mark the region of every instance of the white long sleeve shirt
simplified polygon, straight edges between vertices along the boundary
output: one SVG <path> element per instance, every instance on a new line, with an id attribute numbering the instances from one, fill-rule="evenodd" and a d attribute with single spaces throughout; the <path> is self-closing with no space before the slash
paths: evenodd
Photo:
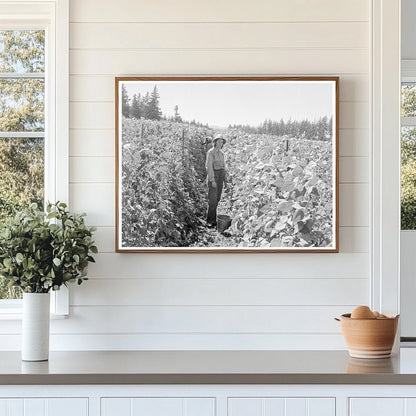
<path id="1" fill-rule="evenodd" d="M 222 169 L 226 170 L 226 160 L 224 152 L 220 149 L 213 147 L 207 153 L 206 166 L 208 181 L 215 182 L 214 170 Z"/>

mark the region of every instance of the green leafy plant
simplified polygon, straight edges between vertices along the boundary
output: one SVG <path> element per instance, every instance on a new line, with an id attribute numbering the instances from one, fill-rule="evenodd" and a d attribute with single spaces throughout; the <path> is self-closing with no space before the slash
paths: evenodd
<path id="1" fill-rule="evenodd" d="M 84 220 L 85 214 L 73 214 L 68 211 L 66 204 L 58 202 L 54 204 L 48 203 L 46 213 L 39 210 L 37 204 L 33 204 L 17 212 L 14 217 L 10 218 L 0 225 L 0 275 L 10 287 L 16 286 L 29 293 L 48 293 L 51 289 L 57 290 L 62 286 L 75 281 L 79 284 L 86 279 L 88 264 L 95 261 L 91 254 L 98 252 L 92 237 L 94 229 L 85 225 Z"/>

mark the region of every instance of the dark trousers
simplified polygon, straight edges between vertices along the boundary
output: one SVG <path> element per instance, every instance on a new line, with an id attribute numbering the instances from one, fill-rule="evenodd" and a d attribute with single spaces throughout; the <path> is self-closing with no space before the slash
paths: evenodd
<path id="1" fill-rule="evenodd" d="M 221 169 L 217 170 L 214 170 L 214 174 L 216 185 L 214 188 L 209 180 L 208 185 L 208 204 L 207 217 L 206 221 L 212 224 L 216 224 L 217 218 L 217 207 L 219 202 L 221 198 L 225 177 L 225 169 Z"/>

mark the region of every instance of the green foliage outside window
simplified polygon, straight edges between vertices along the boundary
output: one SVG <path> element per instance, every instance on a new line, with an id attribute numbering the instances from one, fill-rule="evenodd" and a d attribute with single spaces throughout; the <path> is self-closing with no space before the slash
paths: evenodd
<path id="1" fill-rule="evenodd" d="M 401 226 L 402 230 L 416 230 L 416 127 L 403 127 L 401 137 Z M 416 84 L 404 84 L 402 87 L 402 98 L 401 113 L 402 117 L 416 117 Z"/>
<path id="2" fill-rule="evenodd" d="M 411 230 L 416 229 L 416 128 L 402 128 L 402 139 L 401 156 L 402 160 L 401 179 L 401 228 L 405 230 Z"/>
<path id="3" fill-rule="evenodd" d="M 412 83 L 413 84 L 407 84 L 403 83 L 401 91 L 401 117 L 412 117 L 416 116 L 416 85 Z"/>
<path id="4" fill-rule="evenodd" d="M 0 223 L 13 216 L 15 212 L 33 203 L 43 206 L 44 202 L 44 138 L 6 137 L 0 133 Z M 0 132 L 43 132 L 45 123 L 44 116 L 44 79 L 32 77 L 22 78 L 9 76 L 0 80 Z M 0 73 L 17 74 L 43 73 L 45 69 L 45 31 L 20 31 L 0 30 Z M 22 296 L 18 289 L 8 288 L 4 281 L 0 278 L 0 298 L 16 298 Z"/>

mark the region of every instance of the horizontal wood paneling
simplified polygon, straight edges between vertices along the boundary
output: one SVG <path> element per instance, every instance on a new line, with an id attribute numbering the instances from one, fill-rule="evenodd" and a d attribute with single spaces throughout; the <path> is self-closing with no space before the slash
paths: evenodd
<path id="1" fill-rule="evenodd" d="M 339 187 L 339 220 L 340 226 L 369 226 L 369 184 L 341 184 Z"/>
<path id="2" fill-rule="evenodd" d="M 369 251 L 369 227 L 340 227 L 340 253 L 364 253 Z M 115 227 L 98 227 L 94 235 L 94 237 L 100 253 L 114 253 L 115 249 Z"/>
<path id="3" fill-rule="evenodd" d="M 133 75 L 221 75 L 313 75 L 366 74 L 368 69 L 368 50 L 350 49 L 297 49 L 274 49 L 266 50 L 262 49 L 206 50 L 110 50 L 74 50 L 70 51 L 70 74 L 115 75 Z"/>
<path id="4" fill-rule="evenodd" d="M 115 253 L 115 229 L 114 225 L 109 227 L 96 227 L 96 231 L 94 233 L 94 241 L 95 241 L 99 251 L 99 253 Z"/>
<path id="5" fill-rule="evenodd" d="M 50 340 L 51 350 L 75 351 L 86 350 L 170 350 L 174 349 L 181 350 L 238 350 L 242 348 L 249 350 L 320 350 L 324 349 L 339 350 L 346 350 L 345 340 L 340 332 L 338 333 L 322 333 L 266 334 L 262 333 L 230 334 L 204 334 L 198 333 L 176 334 L 90 334 L 78 334 L 74 333 L 68 334 L 51 335 Z M 21 334 L 0 334 L 0 351 L 20 350 L 21 346 Z"/>
<path id="6" fill-rule="evenodd" d="M 156 23 L 151 25 L 140 23 L 104 23 L 100 24 L 90 23 L 74 23 L 70 25 L 71 36 L 70 41 L 70 49 L 163 49 L 176 48 L 180 49 L 219 48 L 283 48 L 309 47 L 314 48 L 368 48 L 368 27 L 367 22 L 331 22 L 329 23 L 208 23 L 204 24 L 196 23 Z"/>
<path id="7" fill-rule="evenodd" d="M 340 306 L 321 306 L 317 307 L 301 306 L 179 306 L 124 306 L 123 308 L 107 306 L 75 306 L 70 308 L 71 319 L 51 322 L 51 334 L 75 333 L 79 334 L 134 333 L 281 333 L 337 333 L 340 325 L 333 318 L 350 311 L 355 307 L 350 305 Z"/>
<path id="8" fill-rule="evenodd" d="M 163 254 L 147 253 L 134 254 L 128 253 L 104 253 L 96 255 L 97 263 L 90 265 L 89 273 L 91 277 L 110 278 L 137 278 L 141 277 L 154 278 L 210 278 L 214 277 L 223 278 L 291 278 L 295 279 L 314 278 L 366 278 L 368 274 L 368 253 L 349 253 L 331 254 L 325 253 L 303 254 L 285 253 L 263 254 L 224 254 L 217 256 L 210 254 L 188 253 Z M 214 269 L 213 263 L 221 265 Z"/>
<path id="9" fill-rule="evenodd" d="M 368 183 L 369 181 L 370 172 L 369 157 L 341 157 L 339 161 L 339 177 L 340 183 Z"/>
<path id="10" fill-rule="evenodd" d="M 179 0 L 174 2 L 167 0 L 161 0 L 154 2 L 143 0 L 132 2 L 128 0 L 120 0 L 116 2 L 106 2 L 104 7 L 98 7 L 95 0 L 70 0 L 70 22 L 77 22 L 211 22 L 223 22 L 256 21 L 260 22 L 281 21 L 295 22 L 324 21 L 367 21 L 369 17 L 369 4 L 360 0 L 314 0 L 312 5 L 309 0 L 297 0 L 285 1 L 265 0 L 254 2 L 249 0 L 224 2 L 220 0 L 216 0 L 209 2 L 198 2 L 197 7 L 193 0 Z"/>
<path id="11" fill-rule="evenodd" d="M 370 231 L 369 227 L 340 227 L 340 252 L 343 253 L 360 253 L 358 252 L 367 253 L 370 251 L 369 241 L 370 235 Z"/>
<path id="12" fill-rule="evenodd" d="M 339 127 L 342 129 L 352 128 L 357 129 L 361 129 L 368 128 L 369 124 L 369 119 L 370 115 L 368 103 L 364 102 L 340 102 L 339 107 Z"/>
<path id="13" fill-rule="evenodd" d="M 3 19 L 7 22 L 10 18 L 14 21 L 18 20 L 18 16 L 23 14 L 24 15 L 29 16 L 37 20 L 43 19 L 44 22 L 50 19 L 51 7 L 52 9 L 53 5 L 49 3 L 45 2 L 46 3 L 31 4 L 31 2 L 26 2 L 24 5 L 13 2 L 5 2 L 5 4 L 2 4 L 2 15 Z"/>
<path id="14" fill-rule="evenodd" d="M 369 131 L 366 127 L 362 129 L 341 129 L 339 133 L 339 150 L 340 156 L 368 156 L 370 147 L 369 140 Z"/>
<path id="15" fill-rule="evenodd" d="M 368 291 L 368 284 L 367 279 L 339 279 L 334 277 L 330 279 L 236 279 L 216 278 L 172 279 L 168 277 L 160 279 L 123 279 L 119 277 L 116 281 L 112 279 L 91 279 L 82 287 L 76 287 L 72 290 L 70 304 L 78 306 L 91 305 L 149 305 L 153 306 L 210 305 L 248 305 L 252 306 L 271 305 L 275 306 L 284 305 L 294 306 L 299 305 L 307 306 L 360 304 L 366 302 Z M 317 286 L 320 291 L 311 296 Z"/>
<path id="16" fill-rule="evenodd" d="M 69 155 L 75 157 L 80 156 L 103 157 L 115 157 L 115 131 L 112 129 L 99 129 L 97 130 L 70 130 L 70 140 Z"/>
<path id="17" fill-rule="evenodd" d="M 104 183 L 94 183 L 80 184 L 70 184 L 69 189 L 69 200 L 71 209 L 75 212 L 86 212 L 88 215 L 86 219 L 86 223 L 93 226 L 115 226 L 115 188 L 114 184 Z"/>
<path id="18" fill-rule="evenodd" d="M 94 103 L 88 102 L 79 102 L 75 103 L 70 103 L 70 128 L 93 129 L 113 129 L 114 133 L 115 123 L 115 109 L 113 103 L 101 102 Z"/>
<path id="19" fill-rule="evenodd" d="M 125 306 L 121 307 L 109 306 L 70 306 L 70 319 L 56 320 L 51 321 L 51 335 L 63 334 L 145 334 L 209 334 L 261 334 L 298 333 L 311 334 L 315 333 L 336 334 L 340 333 L 339 324 L 333 318 L 349 312 L 357 305 L 347 305 L 325 306 L 194 306 Z M 0 326 L 0 334 L 21 335 L 21 323 L 6 322 Z"/>
<path id="20" fill-rule="evenodd" d="M 98 227 L 95 237 L 100 251 L 90 269 L 90 280 L 72 289 L 70 319 L 52 322 L 51 347 L 58 349 L 344 349 L 345 345 L 339 326 L 332 318 L 351 311 L 356 304 L 367 304 L 369 299 L 370 232 L 369 207 L 371 182 L 370 171 L 370 91 L 369 64 L 370 26 L 369 1 L 355 0 L 278 1 L 274 0 L 195 3 L 188 0 L 147 2 L 126 0 L 97 2 L 93 0 L 70 0 L 70 182 L 70 205 L 75 212 L 87 212 L 87 223 Z M 340 76 L 340 254 L 334 254 L 151 254 L 114 254 L 115 212 L 114 157 L 114 77 L 124 75 L 188 75 L 325 75 Z M 0 326 L 0 349 L 20 343 L 20 324 Z"/>
<path id="21" fill-rule="evenodd" d="M 110 102 L 114 102 L 115 96 L 115 75 L 72 75 L 70 78 L 70 99 L 73 103 L 75 101 Z M 340 89 L 340 101 L 360 101 L 367 102 L 369 89 L 368 82 L 368 77 L 365 75 L 356 75 L 346 74 L 340 77 L 339 87 Z"/>
<path id="22" fill-rule="evenodd" d="M 79 183 L 77 182 L 86 183 L 115 183 L 115 162 L 114 157 L 70 157 L 70 183 Z"/>

